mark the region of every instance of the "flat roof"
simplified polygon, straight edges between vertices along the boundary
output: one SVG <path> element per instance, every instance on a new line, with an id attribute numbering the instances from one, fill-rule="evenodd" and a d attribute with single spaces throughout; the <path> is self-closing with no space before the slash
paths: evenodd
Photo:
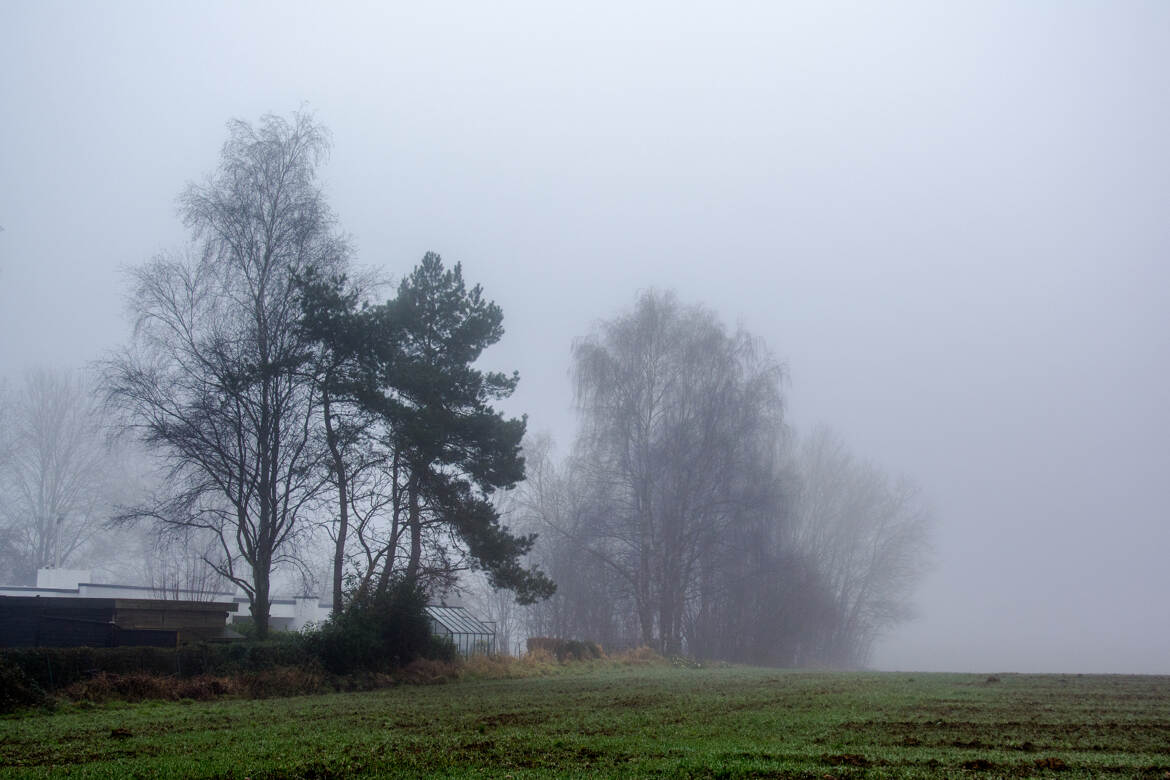
<path id="1" fill-rule="evenodd" d="M 0 596 L 0 604 L 21 607 L 41 606 L 54 609 L 73 608 L 136 609 L 179 609 L 187 611 L 208 611 L 237 612 L 238 604 L 233 601 L 188 601 L 184 600 L 82 597 Z"/>

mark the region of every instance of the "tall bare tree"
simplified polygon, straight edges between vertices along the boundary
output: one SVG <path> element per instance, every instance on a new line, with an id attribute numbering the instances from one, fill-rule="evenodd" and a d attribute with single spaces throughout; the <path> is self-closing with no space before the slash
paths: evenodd
<path id="1" fill-rule="evenodd" d="M 377 570 L 383 553 L 396 548 L 396 535 L 388 542 L 375 538 L 380 519 L 397 496 L 397 483 L 385 474 L 392 459 L 383 440 L 378 416 L 365 409 L 363 400 L 378 394 L 376 366 L 367 356 L 377 351 L 380 332 L 374 310 L 367 305 L 366 296 L 378 284 L 368 278 L 355 281 L 344 275 L 323 276 L 318 269 L 310 269 L 296 279 L 301 334 L 311 346 L 310 359 L 305 362 L 305 376 L 317 388 L 319 429 L 326 455 L 324 462 L 328 490 L 322 494 L 323 525 L 332 542 L 333 551 L 330 572 L 333 613 L 343 611 L 346 575 L 367 579 Z M 360 556 L 356 548 L 365 554 L 365 566 L 354 563 Z"/>
<path id="2" fill-rule="evenodd" d="M 632 312 L 602 324 L 596 333 L 574 346 L 574 372 L 582 424 L 577 462 L 586 470 L 593 493 L 606 501 L 590 518 L 590 554 L 605 562 L 612 575 L 626 583 L 636 608 L 643 642 L 672 653 L 682 651 L 687 604 L 700 589 L 702 560 L 721 545 L 726 532 L 762 496 L 750 476 L 775 459 L 782 426 L 781 369 L 747 332 L 728 333 L 708 309 L 681 305 L 670 293 L 646 292 L 639 297 Z"/>
<path id="3" fill-rule="evenodd" d="M 839 435 L 824 426 L 815 429 L 796 449 L 796 470 L 799 476 L 800 492 L 793 524 L 789 528 L 788 544 L 806 559 L 816 563 L 836 615 L 819 636 L 817 654 L 821 661 L 838 666 L 861 666 L 868 660 L 873 644 L 883 631 L 911 616 L 910 595 L 925 570 L 931 516 L 919 489 L 906 478 L 891 480 L 884 472 L 852 455 Z"/>
<path id="4" fill-rule="evenodd" d="M 103 427 L 100 405 L 95 402 L 94 389 L 82 376 L 73 372 L 40 369 L 28 372 L 19 393 L 11 400 L 5 421 L 6 453 L 0 465 L 0 527 L 12 571 L 0 573 L 0 580 L 30 581 L 40 567 L 76 564 L 108 518 L 110 499 L 111 454 Z"/>
<path id="5" fill-rule="evenodd" d="M 142 568 L 146 578 L 146 585 L 152 589 L 156 598 L 193 601 L 208 601 L 223 598 L 223 591 L 231 589 L 231 584 L 217 571 L 217 567 L 206 562 L 221 557 L 221 547 L 216 535 L 201 528 L 186 526 L 165 526 L 153 528 L 144 541 L 146 546 Z"/>
<path id="6" fill-rule="evenodd" d="M 604 323 L 573 350 L 581 428 L 574 454 L 557 465 L 540 439 L 526 442 L 528 477 L 507 508 L 521 529 L 542 533 L 530 557 L 548 571 L 559 587 L 553 598 L 525 611 L 528 633 L 596 639 L 611 647 L 641 642 L 663 650 L 758 664 L 863 666 L 877 636 L 907 616 L 913 588 L 924 569 L 929 516 L 918 490 L 906 480 L 894 480 L 848 453 L 840 439 L 822 428 L 793 448 L 782 418 L 779 366 L 744 333 L 727 333 L 708 310 L 680 305 L 672 296 L 649 292 L 639 298 L 632 312 Z"/>
<path id="7" fill-rule="evenodd" d="M 637 618 L 637 607 L 627 580 L 616 576 L 601 552 L 606 546 L 606 523 L 596 521 L 608 504 L 608 493 L 598 493 L 583 469 L 571 457 L 559 463 L 554 457 L 552 440 L 545 434 L 527 438 L 524 444 L 527 478 L 515 491 L 498 501 L 502 513 L 518 530 L 539 534 L 529 559 L 539 564 L 557 584 L 557 591 L 546 600 L 526 607 L 521 614 L 524 628 L 515 635 L 587 638 L 610 648 L 633 647 L 643 642 Z"/>
<path id="8" fill-rule="evenodd" d="M 13 529 L 9 528 L 6 521 L 0 521 L 0 579 L 5 579 L 13 583 L 23 582 L 25 567 L 21 562 L 22 557 L 17 544 L 17 536 Z M 11 420 L 11 402 L 7 382 L 0 377 L 0 474 L 8 467 L 12 445 Z"/>
<path id="9" fill-rule="evenodd" d="M 307 506 L 320 487 L 319 452 L 313 430 L 314 389 L 301 370 L 307 350 L 297 325 L 294 279 L 311 269 L 337 273 L 348 259 L 348 247 L 335 231 L 335 220 L 318 185 L 315 171 L 329 148 L 326 131 L 309 116 L 298 113 L 289 120 L 268 114 L 255 126 L 239 120 L 230 123 L 218 170 L 202 184 L 190 184 L 179 199 L 180 213 L 196 244 L 193 253 L 161 256 L 133 272 L 134 341 L 128 349 L 105 366 L 109 397 L 124 413 L 125 424 L 164 455 L 170 467 L 170 492 L 128 515 L 205 529 L 217 538 L 220 555 L 207 561 L 247 594 L 259 637 L 267 635 L 272 572 L 280 565 L 296 562 L 296 540 L 303 529 Z"/>

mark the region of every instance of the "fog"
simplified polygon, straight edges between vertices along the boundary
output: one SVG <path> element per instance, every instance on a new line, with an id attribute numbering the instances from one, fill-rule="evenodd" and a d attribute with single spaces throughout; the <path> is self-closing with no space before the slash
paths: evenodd
<path id="1" fill-rule="evenodd" d="M 798 431 L 828 422 L 866 459 L 919 482 L 935 508 L 934 566 L 917 593 L 918 617 L 880 643 L 873 663 L 881 669 L 1170 673 L 1170 601 L 1167 597 L 1170 337 L 1170 6 L 1158 2 L 809 4 L 585 4 L 566 10 L 543 4 L 382 5 L 77 3 L 17 2 L 0 7 L 0 372 L 11 385 L 32 365 L 81 366 L 126 342 L 125 269 L 186 241 L 174 198 L 215 167 L 228 120 L 307 108 L 333 132 L 333 153 L 323 169 L 328 197 L 357 250 L 357 261 L 397 280 L 430 249 L 455 262 L 503 308 L 507 334 L 485 362 L 523 377 L 507 408 L 567 447 L 574 433 L 569 346 L 648 288 L 674 290 L 683 301 L 703 303 L 765 340 L 788 367 L 788 421 Z"/>

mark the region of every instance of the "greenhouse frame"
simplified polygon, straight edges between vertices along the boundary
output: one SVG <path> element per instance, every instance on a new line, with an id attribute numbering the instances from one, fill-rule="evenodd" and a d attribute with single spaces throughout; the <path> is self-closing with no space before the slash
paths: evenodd
<path id="1" fill-rule="evenodd" d="M 496 637 L 494 623 L 478 620 L 464 607 L 426 606 L 426 612 L 430 620 L 432 633 L 436 636 L 447 638 L 452 642 L 457 652 L 464 657 L 470 657 L 476 655 L 494 655 L 496 651 Z"/>

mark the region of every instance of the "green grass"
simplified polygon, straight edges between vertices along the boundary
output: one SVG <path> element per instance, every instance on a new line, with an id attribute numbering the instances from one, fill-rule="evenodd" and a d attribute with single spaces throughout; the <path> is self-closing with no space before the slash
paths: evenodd
<path id="1" fill-rule="evenodd" d="M 238 778 L 427 776 L 512 778 L 556 776 L 765 777 L 1166 777 L 1170 767 L 1170 677 L 1001 675 L 997 682 L 982 675 L 814 673 L 742 668 L 701 669 L 584 665 L 562 674 L 522 679 L 464 681 L 432 686 L 402 686 L 382 691 L 246 701 L 81 705 L 0 720 L 0 777 L 209 777 Z"/>

